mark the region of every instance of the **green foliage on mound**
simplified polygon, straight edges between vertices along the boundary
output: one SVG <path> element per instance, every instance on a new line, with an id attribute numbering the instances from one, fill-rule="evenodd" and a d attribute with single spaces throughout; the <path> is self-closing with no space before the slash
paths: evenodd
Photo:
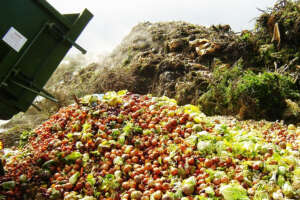
<path id="1" fill-rule="evenodd" d="M 290 62 L 294 59 L 300 56 L 299 50 L 300 40 L 300 1 L 284 0 L 279 0 L 274 6 L 273 8 L 263 11 L 262 15 L 257 18 L 255 30 L 248 40 L 253 44 L 254 48 L 254 56 L 250 59 L 251 63 L 255 63 L 259 66 L 264 68 L 267 67 L 274 67 L 274 62 L 279 66 L 286 64 Z M 291 71 L 295 70 L 294 66 L 299 65 L 299 59 L 297 59 L 292 62 Z"/>
<path id="2" fill-rule="evenodd" d="M 234 114 L 238 113 L 239 117 L 246 119 L 252 118 L 253 119 L 259 119 L 264 118 L 270 120 L 280 119 L 286 107 L 285 99 L 298 100 L 299 96 L 294 80 L 289 75 L 285 75 L 274 72 L 264 72 L 256 74 L 252 71 L 243 71 L 239 65 L 237 65 L 230 69 L 216 69 L 213 74 L 213 78 L 209 88 L 208 92 L 203 95 L 199 98 L 199 103 L 205 113 L 210 115 L 217 114 Z"/>

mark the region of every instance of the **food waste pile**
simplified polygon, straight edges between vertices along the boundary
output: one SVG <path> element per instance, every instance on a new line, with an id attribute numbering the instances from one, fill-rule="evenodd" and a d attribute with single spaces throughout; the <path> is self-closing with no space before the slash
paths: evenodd
<path id="1" fill-rule="evenodd" d="M 0 199 L 42 199 L 91 200 L 102 199 L 169 200 L 214 199 L 237 200 L 296 199 L 300 199 L 299 136 L 300 130 L 293 125 L 285 126 L 280 123 L 260 122 L 255 125 L 233 120 L 227 123 L 217 120 L 210 120 L 193 105 L 178 106 L 175 100 L 164 97 L 153 97 L 149 95 L 138 95 L 124 91 L 107 93 L 102 95 L 90 95 L 78 100 L 72 105 L 62 108 L 47 121 L 31 132 L 22 137 L 24 146 L 8 151 L 2 151 L 2 158 L 4 162 L 5 175 L 0 176 Z"/>

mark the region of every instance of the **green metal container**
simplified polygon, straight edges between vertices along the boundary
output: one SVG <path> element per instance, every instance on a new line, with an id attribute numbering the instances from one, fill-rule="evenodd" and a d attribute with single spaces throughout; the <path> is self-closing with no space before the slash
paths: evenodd
<path id="1" fill-rule="evenodd" d="M 81 14 L 66 14 L 62 15 L 45 0 L 9 0 L 1 2 L 0 15 L 0 119 L 8 119 L 19 112 L 27 110 L 37 96 L 40 95 L 51 100 L 56 101 L 50 94 L 42 89 L 70 48 L 73 46 L 80 50 L 83 54 L 87 52 L 74 42 L 75 41 L 93 16 L 88 10 L 84 10 Z"/>

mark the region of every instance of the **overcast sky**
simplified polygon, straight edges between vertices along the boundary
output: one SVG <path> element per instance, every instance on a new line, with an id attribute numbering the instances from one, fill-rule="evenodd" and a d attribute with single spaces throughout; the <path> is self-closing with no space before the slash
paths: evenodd
<path id="1" fill-rule="evenodd" d="M 149 22 L 168 21 L 184 21 L 196 24 L 208 26 L 214 24 L 230 24 L 234 31 L 239 31 L 245 29 L 253 29 L 255 19 L 261 12 L 256 8 L 264 9 L 273 5 L 277 0 L 49 0 L 47 1 L 62 13 L 81 12 L 84 8 L 88 8 L 95 16 L 77 41 L 90 52 L 98 54 L 109 52 L 121 42 L 122 38 L 130 32 L 131 28 L 140 22 L 151 21 Z"/>

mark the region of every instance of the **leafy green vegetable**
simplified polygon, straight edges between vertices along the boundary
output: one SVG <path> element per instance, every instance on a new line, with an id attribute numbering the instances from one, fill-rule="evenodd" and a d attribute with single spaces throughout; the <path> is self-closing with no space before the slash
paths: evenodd
<path id="1" fill-rule="evenodd" d="M 285 182 L 285 179 L 283 175 L 279 175 L 278 178 L 277 182 L 279 186 L 283 186 Z"/>
<path id="2" fill-rule="evenodd" d="M 175 193 L 174 194 L 174 199 L 181 199 L 183 197 L 182 190 L 181 189 L 177 189 Z"/>
<path id="3" fill-rule="evenodd" d="M 284 194 L 284 195 L 288 196 L 292 194 L 293 194 L 293 189 L 290 183 L 289 182 L 285 182 L 283 186 L 282 187 L 282 191 Z"/>
<path id="4" fill-rule="evenodd" d="M 80 175 L 79 171 L 78 173 L 77 171 L 76 173 L 72 175 L 69 179 L 69 182 L 74 185 L 77 181 Z"/>
<path id="5" fill-rule="evenodd" d="M 84 96 L 84 97 L 80 99 L 80 103 L 85 104 L 91 104 L 97 102 L 99 98 L 97 97 L 99 96 L 93 95 L 88 95 Z"/>
<path id="6" fill-rule="evenodd" d="M 197 133 L 197 137 L 201 140 L 214 140 L 215 138 L 215 136 L 211 134 L 206 131 L 202 131 Z"/>
<path id="7" fill-rule="evenodd" d="M 80 141 L 77 141 L 75 145 L 77 149 L 80 149 L 83 145 L 84 144 Z"/>
<path id="8" fill-rule="evenodd" d="M 83 198 L 79 200 L 97 200 L 95 197 L 91 196 L 86 196 Z"/>
<path id="9" fill-rule="evenodd" d="M 202 131 L 202 126 L 199 124 L 194 124 L 192 128 L 193 130 L 197 132 Z"/>
<path id="10" fill-rule="evenodd" d="M 300 167 L 296 168 L 293 174 L 295 174 L 293 176 L 293 180 L 294 182 L 299 181 L 300 183 Z"/>
<path id="11" fill-rule="evenodd" d="M 96 180 L 93 175 L 92 173 L 91 173 L 87 175 L 86 181 L 92 186 L 94 186 L 96 184 Z"/>
<path id="12" fill-rule="evenodd" d="M 59 198 L 61 194 L 60 191 L 59 191 L 54 188 L 52 188 L 51 192 L 50 199 L 58 199 Z"/>
<path id="13" fill-rule="evenodd" d="M 106 191 L 110 190 L 114 190 L 118 188 L 120 185 L 116 180 L 115 176 L 112 174 L 107 174 L 103 179 L 101 187 L 102 190 Z"/>
<path id="14" fill-rule="evenodd" d="M 270 198 L 269 199 L 269 194 L 265 191 L 258 190 L 258 192 L 257 190 L 254 196 L 253 200 L 269 200 Z"/>
<path id="15" fill-rule="evenodd" d="M 112 129 L 112 134 L 111 134 L 113 138 L 118 138 L 118 137 L 120 134 L 120 130 L 118 129 Z"/>
<path id="16" fill-rule="evenodd" d="M 48 168 L 52 165 L 56 164 L 56 161 L 52 159 L 52 160 L 47 161 L 41 166 L 44 168 Z"/>
<path id="17" fill-rule="evenodd" d="M 278 168 L 278 172 L 280 175 L 284 175 L 287 171 L 286 167 L 282 166 L 279 166 Z"/>
<path id="18" fill-rule="evenodd" d="M 73 136 L 73 134 L 72 133 L 68 133 L 67 136 L 70 140 Z"/>
<path id="19" fill-rule="evenodd" d="M 120 135 L 118 139 L 118 143 L 122 145 L 125 143 L 126 137 L 123 133 L 122 135 Z"/>
<path id="20" fill-rule="evenodd" d="M 87 123 L 84 123 L 82 127 L 82 131 L 83 133 L 87 133 L 91 130 L 92 126 L 91 124 L 86 122 Z"/>
<path id="21" fill-rule="evenodd" d="M 20 182 L 22 182 L 23 183 L 27 181 L 27 176 L 23 174 L 22 175 L 21 174 L 19 178 Z"/>
<path id="22" fill-rule="evenodd" d="M 143 133 L 143 129 L 141 127 L 137 126 L 135 126 L 134 129 L 134 133 Z"/>
<path id="23" fill-rule="evenodd" d="M 190 195 L 194 192 L 195 186 L 197 182 L 195 177 L 193 176 L 189 177 L 189 178 L 184 180 L 182 186 L 182 188 L 181 188 L 184 194 L 189 195 Z"/>
<path id="24" fill-rule="evenodd" d="M 120 166 L 124 164 L 122 163 L 124 163 L 122 158 L 119 156 L 117 156 L 113 161 L 115 165 L 120 165 Z"/>
<path id="25" fill-rule="evenodd" d="M 116 106 L 118 104 L 124 103 L 123 102 L 122 98 L 115 92 L 113 91 L 111 92 L 104 93 L 106 94 L 103 96 L 103 100 L 107 102 L 110 106 Z"/>
<path id="26" fill-rule="evenodd" d="M 122 129 L 125 135 L 126 136 L 130 136 L 132 133 L 134 129 L 134 127 L 133 123 L 127 121 L 125 126 L 122 128 L 124 129 Z"/>
<path id="27" fill-rule="evenodd" d="M 14 181 L 6 181 L 8 182 L 4 182 L 1 184 L 0 185 L 4 190 L 8 190 L 12 189 L 16 186 L 16 182 Z"/>
<path id="28" fill-rule="evenodd" d="M 212 153 L 214 149 L 214 145 L 209 141 L 198 141 L 197 148 L 200 153 L 204 155 Z"/>
<path id="29" fill-rule="evenodd" d="M 82 154 L 79 152 L 72 152 L 72 153 L 66 156 L 65 159 L 67 161 L 74 161 L 82 157 Z"/>
<path id="30" fill-rule="evenodd" d="M 149 129 L 145 129 L 144 131 L 143 129 L 143 135 L 149 135 L 153 132 Z"/>
<path id="31" fill-rule="evenodd" d="M 225 200 L 249 200 L 248 195 L 247 197 L 247 192 L 241 185 L 237 184 L 228 184 L 230 185 L 225 185 L 221 186 L 220 191 L 223 196 Z"/>
<path id="32" fill-rule="evenodd" d="M 185 140 L 188 144 L 192 146 L 196 146 L 197 145 L 198 137 L 196 135 L 192 135 L 185 139 Z"/>
<path id="33" fill-rule="evenodd" d="M 195 177 L 193 176 L 192 176 L 188 178 L 183 181 L 183 185 L 184 184 L 196 185 L 197 182 Z"/>
<path id="34" fill-rule="evenodd" d="M 88 153 L 84 153 L 83 156 L 82 160 L 84 165 L 85 166 L 86 166 L 88 161 L 89 161 L 90 158 Z"/>
<path id="35" fill-rule="evenodd" d="M 211 196 L 214 196 L 215 194 L 214 189 L 210 186 L 205 188 L 205 193 Z"/>

